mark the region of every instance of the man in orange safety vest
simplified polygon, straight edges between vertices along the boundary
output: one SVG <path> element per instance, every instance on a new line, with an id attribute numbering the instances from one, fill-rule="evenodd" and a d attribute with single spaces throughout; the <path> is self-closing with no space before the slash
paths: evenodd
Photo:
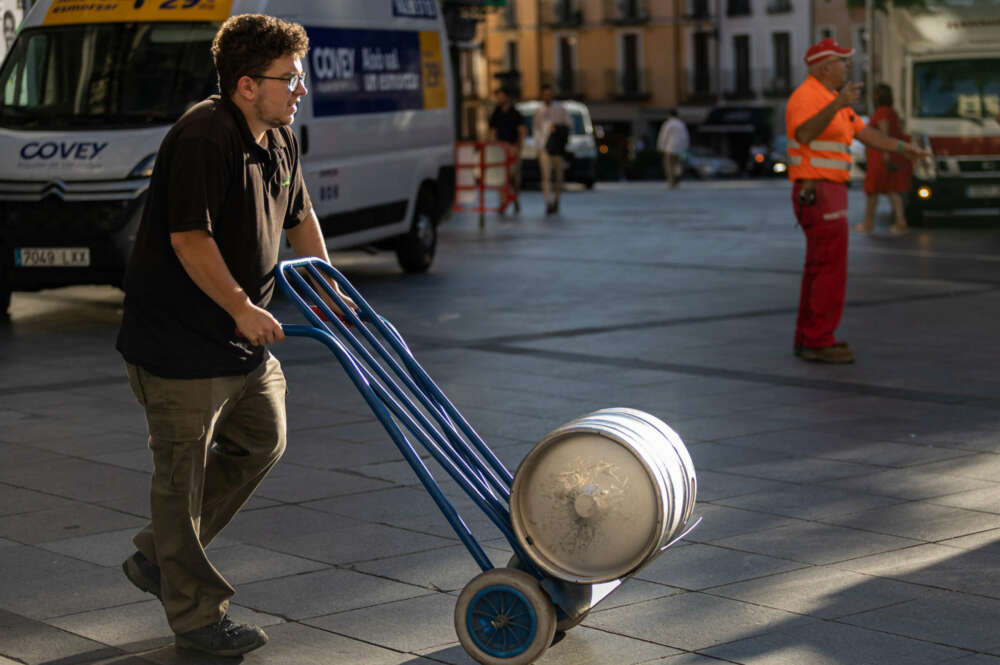
<path id="1" fill-rule="evenodd" d="M 847 184 L 851 162 L 849 147 L 854 138 L 873 148 L 900 153 L 914 160 L 930 155 L 918 146 L 891 138 L 864 123 L 851 107 L 860 100 L 861 84 L 848 81 L 848 59 L 854 50 L 841 47 L 831 38 L 825 38 L 808 49 L 805 58 L 809 76 L 790 96 L 786 110 L 786 129 L 788 141 L 789 177 L 793 182 L 792 198 L 794 214 L 806 237 L 806 256 L 794 342 L 795 355 L 807 361 L 842 364 L 854 362 L 854 353 L 846 342 L 836 340 L 834 334 L 843 313 L 846 285 L 848 231 L 847 220 Z"/>

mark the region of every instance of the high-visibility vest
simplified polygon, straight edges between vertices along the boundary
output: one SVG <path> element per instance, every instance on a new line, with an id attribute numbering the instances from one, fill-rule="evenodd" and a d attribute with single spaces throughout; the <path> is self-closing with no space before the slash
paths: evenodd
<path id="1" fill-rule="evenodd" d="M 786 108 L 786 129 L 788 141 L 789 175 L 790 180 L 809 179 L 820 179 L 835 182 L 848 182 L 851 163 L 850 145 L 856 133 L 864 128 L 864 123 L 851 108 L 845 108 L 838 111 L 823 132 L 807 145 L 800 144 L 795 138 L 795 130 L 825 107 L 836 98 L 836 94 L 810 75 L 793 93 Z"/>

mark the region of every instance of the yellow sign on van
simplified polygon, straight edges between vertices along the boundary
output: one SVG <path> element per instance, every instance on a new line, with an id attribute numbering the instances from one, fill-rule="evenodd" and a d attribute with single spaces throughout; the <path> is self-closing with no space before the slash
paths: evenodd
<path id="1" fill-rule="evenodd" d="M 446 108 L 447 103 L 447 92 L 444 77 L 444 68 L 440 36 L 437 31 L 420 31 L 419 36 L 419 41 L 421 57 L 424 109 Z"/>
<path id="2" fill-rule="evenodd" d="M 128 22 L 155 22 L 159 21 L 182 22 L 197 21 L 220 22 L 226 19 L 231 11 L 233 0 L 53 0 L 42 25 L 59 25 L 89 23 Z"/>

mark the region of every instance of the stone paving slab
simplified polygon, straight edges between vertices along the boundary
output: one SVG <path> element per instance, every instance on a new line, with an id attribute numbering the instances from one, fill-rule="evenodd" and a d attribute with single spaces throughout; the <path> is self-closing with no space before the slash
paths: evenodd
<path id="1" fill-rule="evenodd" d="M 329 569 L 280 579 L 241 585 L 235 601 L 263 612 L 296 620 L 315 617 L 427 594 L 428 589 L 386 580 L 344 569 Z"/>
<path id="2" fill-rule="evenodd" d="M 856 627 L 827 622 L 807 622 L 763 635 L 753 636 L 726 644 L 705 649 L 705 653 L 731 661 L 752 665 L 839 665 L 845 663 L 856 665 L 880 665 L 886 663 L 897 665 L 928 665 L 945 663 L 968 654 L 961 650 Z"/>
<path id="3" fill-rule="evenodd" d="M 925 585 L 934 588 L 982 595 L 1000 599 L 1000 579 L 995 572 L 1000 569 L 1000 555 L 983 551 L 979 549 L 965 550 L 934 544 L 926 544 L 891 552 L 883 553 L 835 564 L 837 567 L 869 575 L 884 577 Z"/>
<path id="4" fill-rule="evenodd" d="M 843 618 L 844 622 L 874 630 L 957 647 L 1000 657 L 1000 634 L 988 629 L 1000 624 L 1000 610 L 995 602 L 989 599 L 956 593 L 935 592 L 924 594 L 905 602 Z"/>
<path id="5" fill-rule="evenodd" d="M 871 510 L 858 514 L 825 518 L 828 522 L 873 532 L 929 541 L 956 537 L 1000 527 L 1000 515 L 931 504 L 927 502 L 914 502 Z"/>
<path id="6" fill-rule="evenodd" d="M 607 631 L 682 650 L 701 651 L 715 645 L 760 634 L 772 633 L 778 626 L 792 626 L 802 623 L 811 623 L 815 620 L 782 611 L 697 593 L 687 593 L 603 611 L 598 608 L 587 618 L 587 625 Z"/>
<path id="7" fill-rule="evenodd" d="M 834 619 L 894 605 L 930 594 L 931 590 L 923 586 L 846 572 L 833 567 L 815 566 L 776 574 L 768 577 L 712 588 L 711 594 L 804 615 L 827 619 Z M 861 627 L 869 627 L 861 622 Z"/>
<path id="8" fill-rule="evenodd" d="M 910 539 L 844 528 L 813 522 L 795 522 L 773 528 L 713 541 L 716 545 L 749 552 L 763 553 L 805 563 L 820 565 L 866 556 L 874 553 L 899 549 L 919 544 L 919 540 Z"/>

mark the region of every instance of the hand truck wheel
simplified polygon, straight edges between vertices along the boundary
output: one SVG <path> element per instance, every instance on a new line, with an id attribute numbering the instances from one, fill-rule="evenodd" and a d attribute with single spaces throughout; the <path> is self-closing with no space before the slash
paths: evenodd
<path id="1" fill-rule="evenodd" d="M 556 617 L 557 621 L 556 626 L 556 633 L 564 633 L 580 624 L 586 617 L 589 613 L 589 609 L 574 618 L 569 616 L 559 607 L 555 605 Z M 507 568 L 521 570 L 519 558 L 514 553 L 507 563 Z"/>
<path id="2" fill-rule="evenodd" d="M 533 577 L 521 571 L 508 568 L 495 568 L 482 573 L 469 582 L 460 594 L 455 611 L 455 627 L 460 642 L 471 657 L 483 665 L 527 665 L 536 661 L 552 643 L 556 625 L 555 607 Z"/>

